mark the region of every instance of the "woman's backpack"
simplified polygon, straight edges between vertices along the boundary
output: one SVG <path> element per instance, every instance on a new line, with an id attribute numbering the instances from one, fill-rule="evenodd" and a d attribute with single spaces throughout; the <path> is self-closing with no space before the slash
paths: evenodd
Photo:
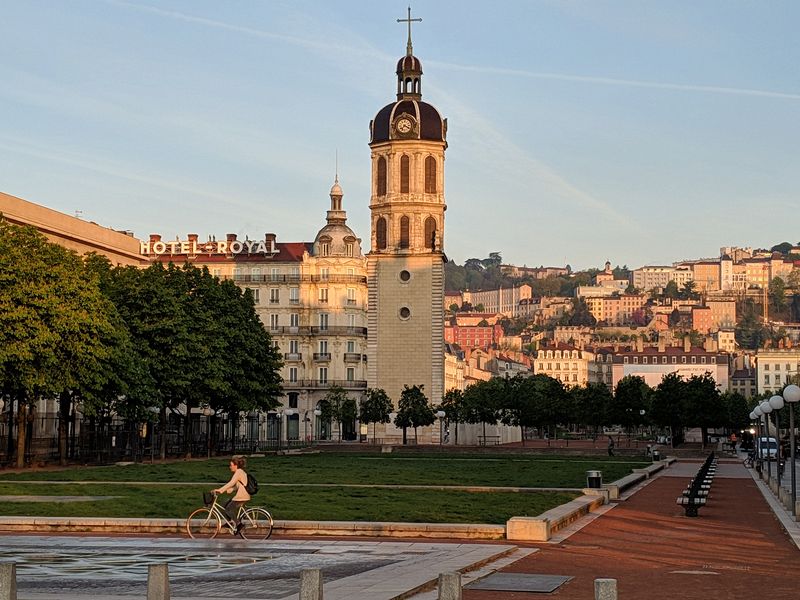
<path id="1" fill-rule="evenodd" d="M 257 494 L 259 489 L 259 485 L 255 477 L 251 473 L 247 473 L 247 483 L 245 487 L 245 491 L 251 496 Z"/>

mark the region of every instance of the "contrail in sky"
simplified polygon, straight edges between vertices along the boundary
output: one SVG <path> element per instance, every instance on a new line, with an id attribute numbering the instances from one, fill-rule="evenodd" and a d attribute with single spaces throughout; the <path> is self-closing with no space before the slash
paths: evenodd
<path id="1" fill-rule="evenodd" d="M 431 65 L 449 69 L 491 74 L 516 76 L 540 79 L 545 79 L 584 83 L 671 90 L 760 97 L 795 100 L 800 100 L 800 94 L 743 88 L 644 81 L 602 77 L 574 75 L 531 71 L 493 67 L 468 66 L 434 61 L 426 61 Z"/>
<path id="2" fill-rule="evenodd" d="M 593 84 L 679 91 L 733 95 L 793 100 L 800 100 L 800 94 L 745 88 L 646 81 L 593 76 L 589 76 L 530 71 L 488 66 L 484 67 L 449 63 L 430 60 L 428 64 L 448 69 L 492 74 Z M 215 28 L 238 32 L 244 34 L 288 43 L 312 49 L 322 49 L 329 50 L 337 47 L 342 50 L 363 52 L 363 48 L 358 50 L 313 39 L 287 35 L 196 16 L 173 10 L 169 10 L 122 0 L 102 0 L 109 4 L 151 13 L 165 17 Z M 383 56 L 382 52 L 375 50 L 376 55 Z"/>

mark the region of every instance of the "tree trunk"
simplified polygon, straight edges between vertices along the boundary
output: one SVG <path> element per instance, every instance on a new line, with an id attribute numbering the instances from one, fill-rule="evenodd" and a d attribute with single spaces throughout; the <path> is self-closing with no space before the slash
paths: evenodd
<path id="1" fill-rule="evenodd" d="M 457 447 L 458 443 L 458 428 L 459 422 L 457 421 L 454 422 L 455 430 L 455 444 Z"/>
<path id="2" fill-rule="evenodd" d="M 159 413 L 159 429 L 161 437 L 159 446 L 159 456 L 161 460 L 166 460 L 167 434 L 167 411 L 166 406 L 162 406 Z"/>
<path id="3" fill-rule="evenodd" d="M 69 393 L 65 391 L 60 394 L 59 399 L 58 441 L 59 451 L 59 464 L 64 467 L 67 463 L 67 447 L 68 433 L 69 417 L 71 402 L 71 397 Z"/>
<path id="4" fill-rule="evenodd" d="M 705 427 L 701 427 L 701 450 L 705 450 L 706 446 L 707 434 L 707 428 Z"/>
<path id="5" fill-rule="evenodd" d="M 7 455 L 7 464 L 10 465 L 14 454 L 14 440 L 13 436 L 14 426 L 14 400 L 9 396 L 7 400 L 9 404 L 8 425 Z"/>
<path id="6" fill-rule="evenodd" d="M 17 445 L 16 468 L 24 468 L 25 464 L 25 454 L 27 427 L 27 417 L 29 409 L 27 402 L 20 402 L 18 409 L 17 422 Z"/>
<path id="7" fill-rule="evenodd" d="M 522 446 L 525 446 L 525 427 L 521 425 L 520 426 L 521 434 L 521 438 Z"/>

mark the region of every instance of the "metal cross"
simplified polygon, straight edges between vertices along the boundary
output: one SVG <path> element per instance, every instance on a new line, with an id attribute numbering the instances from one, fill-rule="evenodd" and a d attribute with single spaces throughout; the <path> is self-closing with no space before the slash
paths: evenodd
<path id="1" fill-rule="evenodd" d="M 408 33 L 407 52 L 407 56 L 411 56 L 413 54 L 412 50 L 411 31 L 411 22 L 422 22 L 422 18 L 411 18 L 411 9 L 409 5 L 408 10 L 408 15 L 407 19 L 397 19 L 398 23 L 404 22 L 408 22 Z"/>

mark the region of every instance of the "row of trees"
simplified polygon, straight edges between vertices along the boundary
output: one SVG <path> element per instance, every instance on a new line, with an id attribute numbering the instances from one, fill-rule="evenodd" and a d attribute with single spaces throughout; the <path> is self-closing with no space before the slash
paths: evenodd
<path id="1" fill-rule="evenodd" d="M 281 392 L 280 357 L 257 316 L 251 294 L 194 267 L 155 264 L 148 268 L 112 267 L 106 258 L 95 255 L 82 256 L 48 241 L 33 228 L 16 226 L 0 220 L 0 393 L 10 428 L 17 405 L 17 464 L 23 466 L 26 425 L 38 400 L 58 399 L 60 457 L 65 462 L 69 413 L 79 404 L 87 416 L 117 415 L 133 421 L 146 421 L 157 411 L 162 429 L 160 455 L 165 455 L 167 413 L 179 407 L 209 406 L 217 412 L 235 413 L 255 409 L 268 410 L 277 406 Z M 9 456 L 13 451 L 9 434 Z"/>
<path id="2" fill-rule="evenodd" d="M 724 428 L 736 431 L 748 425 L 751 406 L 741 394 L 728 392 L 720 393 L 712 376 L 708 373 L 684 378 L 676 373 L 669 373 L 656 388 L 650 387 L 640 376 L 627 376 L 619 382 L 613 393 L 604 384 L 596 383 L 567 388 L 560 380 L 539 373 L 530 377 L 494 378 L 471 385 L 464 392 L 454 389 L 447 392 L 438 406 L 431 405 L 421 386 L 403 386 L 394 423 L 399 428 L 416 428 L 434 424 L 436 417 L 435 410 L 442 410 L 448 422 L 478 424 L 485 426 L 501 423 L 524 430 L 530 428 L 541 428 L 555 433 L 558 427 L 583 429 L 596 435 L 605 427 L 619 426 L 629 433 L 641 427 L 655 427 L 669 432 L 674 443 L 681 442 L 685 428 L 699 427 L 705 442 L 708 429 Z M 358 418 L 362 424 L 388 423 L 394 410 L 392 402 L 383 390 L 369 389 L 360 403 L 348 397 L 344 390 L 332 387 L 323 404 L 322 419 L 341 423 Z"/>

